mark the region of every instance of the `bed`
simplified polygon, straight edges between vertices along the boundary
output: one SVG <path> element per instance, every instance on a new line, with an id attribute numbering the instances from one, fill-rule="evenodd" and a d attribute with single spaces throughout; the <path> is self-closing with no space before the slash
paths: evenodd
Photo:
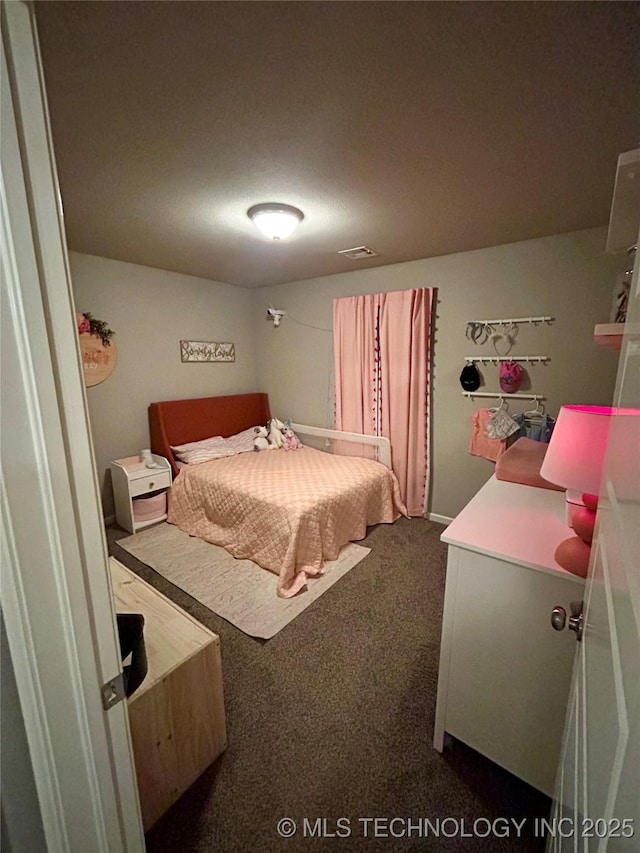
<path id="1" fill-rule="evenodd" d="M 405 510 L 394 473 L 384 463 L 362 456 L 343 455 L 347 434 L 307 427 L 310 436 L 316 436 L 325 446 L 331 442 L 327 436 L 335 436 L 341 449 L 333 454 L 308 445 L 303 432 L 299 432 L 305 446 L 299 450 L 247 452 L 194 465 L 181 465 L 171 448 L 213 436 L 229 437 L 270 419 L 269 404 L 266 394 L 236 395 L 152 403 L 148 409 L 152 452 L 167 457 L 176 476 L 169 494 L 168 521 L 189 534 L 221 546 L 238 559 L 249 559 L 278 575 L 278 595 L 291 598 L 305 587 L 309 578 L 323 574 L 325 561 L 335 560 L 345 543 L 364 538 L 369 525 L 394 522 Z M 355 437 L 370 449 L 372 437 Z"/>

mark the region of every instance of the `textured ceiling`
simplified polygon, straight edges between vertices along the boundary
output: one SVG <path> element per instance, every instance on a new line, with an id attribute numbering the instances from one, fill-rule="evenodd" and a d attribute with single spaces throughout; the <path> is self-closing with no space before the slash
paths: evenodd
<path id="1" fill-rule="evenodd" d="M 636 2 L 37 2 L 36 11 L 70 249 L 250 287 L 255 287 L 462 251 L 606 224 L 618 153 L 638 146 L 640 135 L 640 8 Z M 306 217 L 293 238 L 275 245 L 262 238 L 245 214 L 250 205 L 269 200 L 301 207 Z M 337 255 L 338 250 L 364 244 L 380 256 L 356 262 Z"/>

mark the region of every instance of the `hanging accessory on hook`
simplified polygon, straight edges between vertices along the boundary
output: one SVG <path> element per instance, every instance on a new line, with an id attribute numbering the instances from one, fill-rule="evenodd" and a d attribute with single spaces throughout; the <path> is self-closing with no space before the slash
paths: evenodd
<path id="1" fill-rule="evenodd" d="M 480 387 L 481 381 L 481 376 L 474 362 L 470 363 L 467 363 L 463 368 L 459 378 L 462 388 L 466 391 L 475 391 Z"/>
<path id="2" fill-rule="evenodd" d="M 493 439 L 504 440 L 520 430 L 520 424 L 512 417 L 508 413 L 505 407 L 505 400 L 500 397 L 500 404 L 499 408 L 495 410 L 491 419 L 486 426 L 486 432 L 489 438 Z"/>
<path id="3" fill-rule="evenodd" d="M 547 443 L 550 441 L 555 424 L 555 419 L 545 413 L 544 405 L 536 401 L 536 408 L 514 416 L 520 426 L 520 436 L 540 442 Z"/>
<path id="4" fill-rule="evenodd" d="M 466 328 L 466 337 L 475 344 L 482 344 L 487 338 L 487 329 L 486 324 L 479 322 L 468 322 Z"/>
<path id="5" fill-rule="evenodd" d="M 488 325 L 488 338 L 498 356 L 507 356 L 510 352 L 515 342 L 518 332 L 519 326 L 515 323 L 502 323 L 498 329 Z"/>
<path id="6" fill-rule="evenodd" d="M 535 408 L 524 412 L 523 414 L 523 418 L 533 418 L 542 419 L 545 415 L 545 407 L 537 397 L 535 403 Z"/>
<path id="7" fill-rule="evenodd" d="M 506 361 L 501 364 L 499 372 L 499 382 L 501 389 L 507 393 L 513 393 L 517 392 L 522 382 L 524 374 L 523 369 L 517 361 Z"/>

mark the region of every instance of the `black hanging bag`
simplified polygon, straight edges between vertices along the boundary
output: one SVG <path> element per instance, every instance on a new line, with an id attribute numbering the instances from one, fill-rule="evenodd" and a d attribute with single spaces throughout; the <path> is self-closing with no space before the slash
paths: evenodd
<path id="1" fill-rule="evenodd" d="M 130 697 L 141 684 L 146 676 L 148 668 L 144 637 L 144 618 L 143 614 L 127 613 L 117 613 L 117 622 L 122 662 L 131 656 L 130 663 L 123 666 L 123 678 L 126 697 Z"/>

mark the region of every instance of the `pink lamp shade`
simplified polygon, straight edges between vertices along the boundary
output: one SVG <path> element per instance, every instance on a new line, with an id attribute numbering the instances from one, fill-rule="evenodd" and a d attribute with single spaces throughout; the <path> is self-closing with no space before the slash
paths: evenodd
<path id="1" fill-rule="evenodd" d="M 578 492 L 596 495 L 600 493 L 603 466 L 607 448 L 612 415 L 619 411 L 610 407 L 568 405 L 561 408 L 540 472 L 543 478 L 553 483 Z"/>

